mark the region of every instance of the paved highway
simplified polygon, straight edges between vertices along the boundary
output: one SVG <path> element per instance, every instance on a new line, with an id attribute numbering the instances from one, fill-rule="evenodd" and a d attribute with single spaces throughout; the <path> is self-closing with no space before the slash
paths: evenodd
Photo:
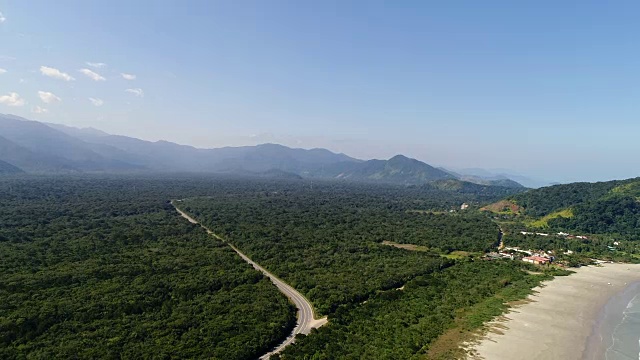
<path id="1" fill-rule="evenodd" d="M 253 261 L 231 244 L 227 243 L 240 257 L 253 266 L 256 270 L 260 271 L 269 278 L 278 288 L 286 296 L 294 303 L 298 310 L 297 319 L 297 325 L 289 336 L 283 342 L 270 352 L 259 358 L 262 359 L 269 359 L 270 356 L 280 352 L 287 346 L 294 342 L 296 334 L 309 334 L 312 328 L 317 328 L 323 325 L 327 322 L 327 318 L 315 319 L 311 303 L 301 294 L 292 287 Z M 222 238 L 178 208 L 173 200 L 171 203 L 178 212 L 183 217 L 193 224 L 197 224 L 203 227 L 209 234 L 226 243 Z"/>

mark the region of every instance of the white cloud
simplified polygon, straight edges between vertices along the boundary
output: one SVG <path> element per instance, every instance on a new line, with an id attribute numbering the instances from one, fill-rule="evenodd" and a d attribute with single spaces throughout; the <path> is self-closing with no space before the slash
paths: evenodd
<path id="1" fill-rule="evenodd" d="M 124 91 L 135 95 L 139 97 L 144 97 L 144 92 L 142 89 L 138 88 L 134 88 L 130 89 L 127 89 Z"/>
<path id="2" fill-rule="evenodd" d="M 136 75 L 132 74 L 121 73 L 121 76 L 126 80 L 134 80 L 136 79 Z"/>
<path id="3" fill-rule="evenodd" d="M 105 81 L 106 79 L 102 76 L 101 75 L 90 70 L 85 68 L 81 69 L 78 71 L 95 81 Z"/>
<path id="4" fill-rule="evenodd" d="M 32 108 L 32 113 L 40 114 L 44 113 L 48 113 L 48 109 L 44 108 L 42 108 L 39 106 L 34 106 L 36 107 Z"/>
<path id="5" fill-rule="evenodd" d="M 66 81 L 69 81 L 76 80 L 68 74 L 60 71 L 60 70 L 53 68 L 45 66 L 41 66 L 40 71 L 43 75 L 54 78 Z"/>
<path id="6" fill-rule="evenodd" d="M 103 105 L 104 103 L 105 102 L 101 99 L 97 98 L 92 98 L 90 97 L 89 99 L 94 106 L 99 107 Z"/>
<path id="7" fill-rule="evenodd" d="M 1 75 L 7 72 L 7 70 L 2 68 L 0 68 L 0 75 Z"/>
<path id="8" fill-rule="evenodd" d="M 0 104 L 3 104 L 9 106 L 20 107 L 24 105 L 26 101 L 22 98 L 21 98 L 19 94 L 13 92 L 8 95 L 4 95 L 0 96 Z"/>
<path id="9" fill-rule="evenodd" d="M 38 95 L 43 102 L 49 104 L 62 101 L 61 100 L 61 98 L 50 92 L 38 91 Z"/>
<path id="10" fill-rule="evenodd" d="M 107 64 L 106 63 L 96 62 L 98 63 L 90 62 L 86 62 L 85 64 L 90 67 L 96 68 L 97 69 L 102 68 L 107 66 Z"/>
<path id="11" fill-rule="evenodd" d="M 4 23 L 6 21 L 6 17 L 1 13 L 3 12 L 0 12 L 0 23 Z"/>

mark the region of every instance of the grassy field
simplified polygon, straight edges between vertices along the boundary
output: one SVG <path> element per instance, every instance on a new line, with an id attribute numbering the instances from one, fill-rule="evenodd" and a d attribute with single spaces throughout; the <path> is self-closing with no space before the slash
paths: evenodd
<path id="1" fill-rule="evenodd" d="M 394 247 L 411 251 L 416 251 L 427 252 L 432 251 L 428 247 L 424 246 L 417 245 L 411 244 L 406 244 L 396 243 L 388 241 L 383 241 L 382 244 Z M 448 254 L 439 254 L 443 257 L 450 259 L 459 259 L 468 257 L 474 254 L 481 254 L 479 253 L 475 253 L 464 251 L 454 251 Z"/>
<path id="2" fill-rule="evenodd" d="M 418 251 L 427 252 L 431 249 L 427 248 L 429 247 L 417 245 L 411 244 L 404 244 L 396 243 L 389 241 L 383 241 L 382 244 L 411 251 Z"/>
<path id="3" fill-rule="evenodd" d="M 569 209 L 565 209 L 554 212 L 543 217 L 539 219 L 526 222 L 526 224 L 532 227 L 543 228 L 548 227 L 548 221 L 559 217 L 570 218 L 574 216 L 573 211 L 570 207 Z"/>

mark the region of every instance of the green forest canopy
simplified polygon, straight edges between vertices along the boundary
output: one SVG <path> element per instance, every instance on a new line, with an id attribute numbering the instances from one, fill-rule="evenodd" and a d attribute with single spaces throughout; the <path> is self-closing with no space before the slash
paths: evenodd
<path id="1" fill-rule="evenodd" d="M 306 358 L 310 354 L 332 358 L 340 354 L 314 345 L 344 340 L 345 330 L 357 337 L 346 339 L 342 349 L 364 355 L 357 339 L 373 333 L 366 354 L 403 354 L 424 355 L 433 341 L 463 315 L 470 321 L 501 311 L 503 291 L 523 294 L 540 279 L 519 270 L 520 263 L 451 260 L 439 255 L 454 250 L 483 251 L 495 245 L 497 227 L 486 218 L 472 213 L 442 214 L 463 202 L 480 204 L 494 195 L 442 191 L 427 187 L 378 186 L 332 182 L 295 182 L 186 175 L 158 176 L 21 177 L 0 179 L 0 318 L 0 358 L 46 357 L 113 358 L 126 357 L 199 357 L 227 359 L 253 359 L 284 338 L 295 323 L 295 310 L 267 279 L 238 258 L 229 248 L 178 216 L 167 200 L 189 198 L 182 205 L 255 259 L 306 294 L 320 313 L 329 314 L 330 323 L 282 356 Z M 430 247 L 432 252 L 413 252 L 382 245 L 382 241 L 413 242 Z M 428 333 L 415 338 L 415 326 L 399 332 L 398 326 L 419 320 L 420 326 L 434 325 Z M 434 303 L 433 292 L 448 292 L 457 302 Z M 397 345 L 375 341 L 386 334 L 397 334 Z M 403 310 L 388 318 L 382 315 L 395 306 Z M 459 296 L 470 291 L 476 295 L 466 298 Z M 372 313 L 376 320 L 366 319 Z"/>

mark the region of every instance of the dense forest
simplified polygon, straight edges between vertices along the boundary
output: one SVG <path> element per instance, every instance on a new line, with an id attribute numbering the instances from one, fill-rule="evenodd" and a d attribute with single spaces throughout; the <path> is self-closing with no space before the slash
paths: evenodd
<path id="1" fill-rule="evenodd" d="M 306 337 L 282 356 L 286 358 L 398 358 L 420 356 L 446 356 L 458 345 L 438 346 L 439 336 L 449 331 L 463 333 L 504 310 L 503 301 L 523 296 L 543 277 L 521 271 L 522 263 L 486 262 L 472 257 L 454 260 L 451 251 L 481 252 L 496 247 L 498 227 L 487 217 L 470 210 L 460 211 L 463 201 L 474 207 L 496 200 L 498 195 L 422 187 L 272 179 L 243 179 L 221 176 L 170 175 L 156 176 L 80 176 L 46 177 L 23 176 L 0 178 L 0 347 L 0 358 L 185 358 L 254 359 L 286 337 L 295 324 L 295 309 L 265 277 L 242 261 L 229 247 L 178 216 L 168 200 L 184 199 L 177 204 L 307 296 L 320 314 L 329 314 L 330 323 Z M 384 244 L 388 242 L 422 245 L 427 251 L 409 251 Z"/>
<path id="2" fill-rule="evenodd" d="M 582 182 L 559 185 L 530 190 L 510 197 L 519 205 L 526 209 L 527 215 L 537 217 L 544 216 L 559 210 L 598 199 L 608 194 L 616 187 L 633 180 L 625 181 L 616 181 L 592 183 Z"/>
<path id="3" fill-rule="evenodd" d="M 190 358 L 251 359 L 263 353 L 289 333 L 295 322 L 295 310 L 270 282 L 223 244 L 212 240 L 201 228 L 184 221 L 166 201 L 171 188 L 182 187 L 178 181 L 107 179 L 43 179 L 0 182 L 0 354 L 0 358 Z M 210 186 L 210 182 L 193 181 L 189 184 L 196 187 Z"/>
<path id="4" fill-rule="evenodd" d="M 398 200 L 386 196 L 385 192 L 376 193 L 369 190 L 349 188 L 335 188 L 330 191 L 318 187 L 310 190 L 263 193 L 249 192 L 221 194 L 216 196 L 183 200 L 179 206 L 215 232 L 234 244 L 250 257 L 295 287 L 309 298 L 321 314 L 332 313 L 339 305 L 363 301 L 376 291 L 399 287 L 412 278 L 448 265 L 439 254 L 456 250 L 484 251 L 496 246 L 498 239 L 498 228 L 486 217 L 462 212 L 456 215 L 408 212 L 389 205 Z M 433 252 L 409 252 L 381 244 L 384 241 L 425 245 L 432 248 Z"/>
<path id="5" fill-rule="evenodd" d="M 554 229 L 587 233 L 592 234 L 613 234 L 628 239 L 640 240 L 640 179 L 629 179 L 629 180 L 592 183 L 577 183 L 555 186 L 533 190 L 525 193 L 514 195 L 511 199 L 524 209 L 524 215 L 535 218 L 547 217 L 542 225 Z"/>
<path id="6" fill-rule="evenodd" d="M 460 340 L 463 333 L 478 327 L 483 323 L 502 313 L 505 308 L 505 302 L 523 298 L 541 281 L 551 277 L 543 274 L 533 275 L 524 271 L 528 268 L 522 262 L 504 261 L 464 261 L 443 271 L 417 277 L 409 282 L 402 288 L 379 292 L 364 303 L 340 307 L 330 319 L 330 325 L 319 329 L 309 336 L 302 337 L 292 346 L 285 350 L 280 359 L 418 359 L 449 359 L 462 357 L 461 351 L 455 344 L 436 344 L 437 339 L 449 329 Z"/>
<path id="7" fill-rule="evenodd" d="M 613 195 L 575 206 L 572 210 L 573 216 L 569 217 L 558 217 L 548 220 L 548 227 L 592 234 L 602 234 L 604 233 L 617 235 L 624 239 L 629 239 L 640 240 L 640 203 L 635 196 L 613 194 Z"/>

